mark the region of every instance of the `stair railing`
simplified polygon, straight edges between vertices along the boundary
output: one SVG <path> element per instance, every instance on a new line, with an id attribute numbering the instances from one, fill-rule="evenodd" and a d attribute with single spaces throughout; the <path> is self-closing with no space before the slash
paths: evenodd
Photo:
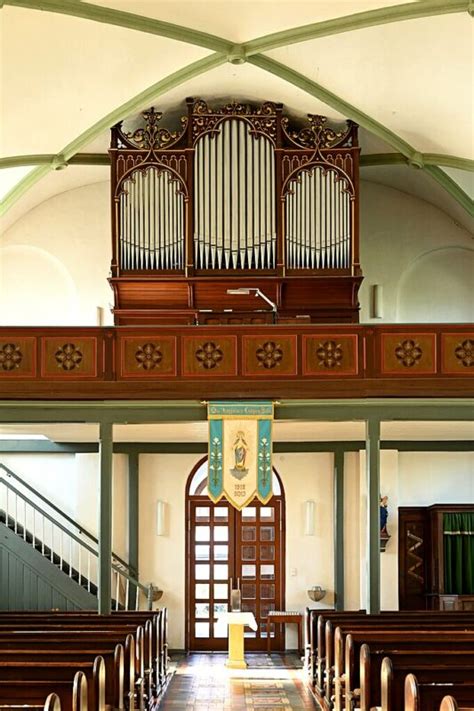
<path id="1" fill-rule="evenodd" d="M 97 595 L 98 563 L 98 541 L 95 537 L 8 468 L 0 462 L 0 469 L 4 470 L 8 477 L 13 477 L 64 520 L 76 529 L 77 534 L 27 496 L 3 476 L 0 474 L 0 521 L 54 564 L 63 572 L 93 595 Z M 112 605 L 114 609 L 139 609 L 141 593 L 146 599 L 148 609 L 152 610 L 152 603 L 157 598 L 158 589 L 151 584 L 145 586 L 132 574 L 130 566 L 118 556 L 112 554 L 111 576 L 112 594 Z M 80 534 L 84 534 L 88 542 L 80 538 Z"/>

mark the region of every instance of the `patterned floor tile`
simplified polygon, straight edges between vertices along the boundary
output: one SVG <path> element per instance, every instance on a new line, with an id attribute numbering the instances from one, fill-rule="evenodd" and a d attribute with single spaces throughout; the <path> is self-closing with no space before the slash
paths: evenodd
<path id="1" fill-rule="evenodd" d="M 318 707 L 304 681 L 303 672 L 299 658 L 290 654 L 280 655 L 252 654 L 246 655 L 248 666 L 247 670 L 230 670 L 225 667 L 226 654 L 192 654 L 179 660 L 176 672 L 160 705 L 160 711 L 216 711 L 300 711 L 316 711 Z"/>

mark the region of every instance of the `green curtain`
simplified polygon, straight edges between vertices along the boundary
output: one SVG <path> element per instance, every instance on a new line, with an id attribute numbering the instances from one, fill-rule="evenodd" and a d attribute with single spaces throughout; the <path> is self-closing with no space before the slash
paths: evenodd
<path id="1" fill-rule="evenodd" d="M 461 512 L 445 513 L 443 523 L 444 545 L 445 594 L 474 594 L 474 511 L 471 512 Z"/>

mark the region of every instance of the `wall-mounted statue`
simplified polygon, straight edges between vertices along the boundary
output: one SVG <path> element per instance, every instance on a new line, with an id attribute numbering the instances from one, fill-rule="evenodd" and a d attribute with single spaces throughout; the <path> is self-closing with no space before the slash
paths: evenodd
<path id="1" fill-rule="evenodd" d="M 385 551 L 387 544 L 391 536 L 390 535 L 387 530 L 388 508 L 388 496 L 380 496 L 380 544 L 381 552 Z"/>

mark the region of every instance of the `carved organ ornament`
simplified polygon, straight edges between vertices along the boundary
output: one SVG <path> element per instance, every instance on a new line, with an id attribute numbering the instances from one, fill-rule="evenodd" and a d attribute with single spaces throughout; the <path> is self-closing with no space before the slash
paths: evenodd
<path id="1" fill-rule="evenodd" d="M 349 277 L 348 317 L 339 320 L 357 320 L 357 290 L 361 280 L 358 252 L 358 163 L 357 126 L 350 120 L 342 131 L 330 128 L 325 117 L 309 115 L 306 126 L 295 128 L 282 111 L 282 105 L 267 102 L 258 107 L 236 102 L 213 109 L 202 99 L 187 99 L 188 114 L 180 119 L 178 128 L 170 130 L 161 126 L 162 114 L 153 108 L 142 113 L 143 125 L 127 132 L 121 123 L 112 129 L 111 161 L 113 254 L 111 283 L 115 293 L 116 322 L 127 323 L 116 316 L 133 306 L 127 302 L 125 283 L 130 279 L 159 282 L 163 279 L 196 280 L 193 288 L 198 289 L 199 277 L 276 278 L 274 296 L 281 310 L 285 311 L 285 278 L 298 277 Z M 179 309 L 193 309 L 193 298 L 179 304 Z M 153 309 L 160 309 L 162 305 L 155 289 Z M 299 296 L 292 304 L 297 309 L 305 308 Z M 151 307 L 144 299 L 140 305 L 142 310 Z"/>

